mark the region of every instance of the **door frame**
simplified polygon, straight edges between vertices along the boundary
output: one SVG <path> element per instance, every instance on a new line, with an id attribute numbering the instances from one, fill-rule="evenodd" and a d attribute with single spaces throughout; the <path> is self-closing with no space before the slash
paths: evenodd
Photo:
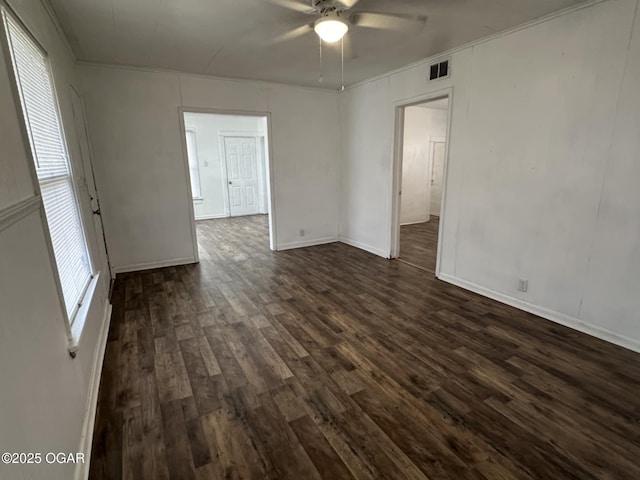
<path id="1" fill-rule="evenodd" d="M 443 183 L 440 212 L 435 276 L 439 278 L 441 267 L 441 257 L 443 232 L 445 221 L 445 216 L 449 155 L 449 149 L 451 137 L 452 108 L 453 102 L 453 86 L 440 90 L 398 101 L 394 103 L 394 133 L 392 179 L 391 191 L 392 195 L 390 222 L 390 259 L 397 259 L 400 254 L 400 216 L 402 181 L 402 172 L 404 137 L 404 114 L 407 107 L 413 106 L 448 97 L 448 102 L 443 178 Z"/>
<path id="2" fill-rule="evenodd" d="M 199 257 L 195 216 L 191 185 L 187 151 L 184 113 L 198 113 L 224 115 L 246 116 L 251 117 L 265 117 L 267 124 L 267 130 L 265 138 L 267 142 L 267 158 L 265 159 L 267 180 L 267 186 L 269 237 L 269 246 L 272 251 L 276 251 L 276 224 L 275 191 L 274 187 L 275 183 L 274 170 L 272 158 L 273 158 L 272 123 L 271 112 L 209 108 L 199 107 L 186 107 L 180 106 L 178 109 L 178 116 L 181 141 L 182 145 L 184 177 L 186 184 L 187 200 L 192 239 L 194 261 L 199 263 Z"/>
<path id="3" fill-rule="evenodd" d="M 85 185 L 89 194 L 93 199 L 89 201 L 89 205 L 91 212 L 91 219 L 86 221 L 94 222 L 94 228 L 98 251 L 94 255 L 100 258 L 100 245 L 104 245 L 104 250 L 107 270 L 111 279 L 116 278 L 112 272 L 103 220 L 101 211 L 100 200 L 95 174 L 93 158 L 94 158 L 87 122 L 86 109 L 83 97 L 75 86 L 69 82 L 71 108 L 75 126 L 75 109 L 73 106 L 73 95 L 77 96 L 82 116 L 82 124 L 83 132 L 76 132 L 79 152 Z M 83 133 L 87 142 L 88 158 L 83 158 L 82 153 L 82 149 L 80 144 Z M 95 216 L 98 216 L 101 232 L 98 232 L 95 226 Z M 104 265 L 94 266 L 95 271 L 103 271 Z M 91 176 L 87 178 L 87 166 L 90 170 Z"/>
<path id="4" fill-rule="evenodd" d="M 446 137 L 442 136 L 431 136 L 429 139 L 429 182 L 431 182 L 433 178 L 433 174 L 435 163 L 434 161 L 435 157 L 435 145 L 438 143 L 445 143 L 445 151 L 446 149 Z"/>
<path id="5" fill-rule="evenodd" d="M 260 152 L 260 148 L 261 144 L 260 139 L 265 139 L 265 145 L 268 145 L 265 133 L 254 131 L 239 132 L 235 131 L 219 130 L 218 137 L 219 153 L 223 170 L 222 174 L 223 182 L 223 188 L 225 192 L 224 200 L 225 216 L 231 217 L 230 206 L 230 201 L 228 183 L 228 174 L 226 158 L 225 138 L 230 137 L 236 137 L 253 138 L 256 143 L 256 156 L 258 180 L 260 182 L 261 176 L 267 176 L 267 161 L 268 153 L 265 157 L 265 152 Z M 261 182 L 258 189 L 260 196 L 260 201 L 264 194 Z M 265 171 L 261 173 L 261 160 L 264 155 Z M 268 205 L 265 205 L 268 215 Z M 257 207 L 260 211 L 260 202 Z"/>

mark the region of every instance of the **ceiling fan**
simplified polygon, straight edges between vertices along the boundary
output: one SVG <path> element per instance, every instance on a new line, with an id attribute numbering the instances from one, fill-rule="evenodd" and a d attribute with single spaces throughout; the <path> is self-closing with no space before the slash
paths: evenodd
<path id="1" fill-rule="evenodd" d="M 311 0 L 311 4 L 298 0 L 270 0 L 272 3 L 294 11 L 319 17 L 315 22 L 303 25 L 279 37 L 276 41 L 283 41 L 292 39 L 313 31 L 325 42 L 334 43 L 342 39 L 351 27 L 358 27 L 405 31 L 403 30 L 420 28 L 425 25 L 427 17 L 423 16 L 372 12 L 350 11 L 360 0 Z"/>

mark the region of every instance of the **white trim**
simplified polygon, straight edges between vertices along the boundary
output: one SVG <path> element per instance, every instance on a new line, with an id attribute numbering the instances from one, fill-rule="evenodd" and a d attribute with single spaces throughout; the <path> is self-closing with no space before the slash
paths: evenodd
<path id="1" fill-rule="evenodd" d="M 178 110 L 180 134 L 182 144 L 183 156 L 183 166 L 187 188 L 188 196 L 188 207 L 191 230 L 193 258 L 195 259 L 195 263 L 199 263 L 199 254 L 195 221 L 195 212 L 194 199 L 191 184 L 191 175 L 188 154 L 186 130 L 184 111 L 181 106 Z M 112 276 L 115 278 L 116 273 L 122 273 L 112 266 Z M 127 271 L 136 271 L 134 270 L 124 270 Z"/>
<path id="2" fill-rule="evenodd" d="M 107 264 L 107 270 L 102 271 L 110 271 L 108 249 L 104 232 L 104 226 L 102 214 L 98 213 L 96 218 L 96 211 L 100 212 L 100 202 L 98 190 L 95 178 L 94 165 L 93 159 L 94 157 L 88 125 L 84 100 L 79 90 L 80 89 L 69 82 L 70 102 L 73 119 L 73 126 L 76 132 L 77 145 L 83 172 L 84 185 L 90 197 L 88 203 L 82 202 L 85 208 L 82 209 L 85 215 L 89 214 L 86 223 L 92 225 L 96 244 L 95 261 L 93 255 L 89 255 L 92 263 L 96 263 L 101 256 L 101 245 L 104 249 L 104 254 Z M 82 131 L 78 131 L 76 119 L 76 109 L 74 106 L 74 95 L 79 102 L 80 112 L 82 119 Z M 89 153 L 86 159 L 82 153 L 82 140 L 83 136 Z M 97 266 L 91 265 L 94 271 L 101 270 Z M 85 211 L 87 206 L 89 207 L 89 212 Z M 90 176 L 86 175 L 89 170 Z"/>
<path id="3" fill-rule="evenodd" d="M 636 352 L 640 352 L 640 340 L 625 337 L 574 317 L 539 306 L 524 301 L 459 278 L 452 275 L 440 273 L 437 277 L 443 281 L 511 306 L 578 331 Z"/>
<path id="4" fill-rule="evenodd" d="M 449 159 L 451 140 L 453 109 L 454 90 L 451 86 L 448 98 L 448 105 L 447 122 L 445 138 L 445 149 L 443 163 L 442 181 L 441 202 L 438 218 L 439 225 L 438 230 L 436 266 L 435 273 L 436 277 L 441 272 L 443 239 L 444 233 L 444 226 L 446 219 L 444 214 L 447 198 L 447 189 L 449 166 Z"/>
<path id="5" fill-rule="evenodd" d="M 125 273 L 165 267 L 198 263 L 197 259 L 193 257 L 185 257 L 181 258 L 178 258 L 162 261 L 133 264 L 121 266 L 112 266 L 112 275 L 114 276 L 119 273 Z"/>
<path id="6" fill-rule="evenodd" d="M 266 169 L 267 163 L 266 146 L 268 143 L 265 136 L 256 136 L 256 151 L 258 175 L 259 187 L 258 189 L 259 193 L 259 213 L 264 214 L 268 214 L 267 202 L 268 204 L 267 195 L 267 190 L 266 186 L 267 182 L 267 176 Z"/>
<path id="7" fill-rule="evenodd" d="M 110 323 L 112 310 L 112 305 L 107 301 L 105 304 L 105 310 L 101 329 L 99 335 L 96 351 L 94 355 L 93 365 L 89 387 L 89 391 L 78 452 L 84 453 L 85 459 L 85 463 L 78 463 L 75 474 L 75 480 L 86 480 L 89 476 L 91 453 L 95 422 L 100 382 Z"/>
<path id="8" fill-rule="evenodd" d="M 428 156 L 428 167 L 429 183 L 430 187 L 433 180 L 433 176 L 435 163 L 435 144 L 440 143 L 444 143 L 446 148 L 446 137 L 442 136 L 429 136 L 428 143 L 429 147 Z M 431 214 L 431 207 L 430 205 L 429 213 Z"/>
<path id="9" fill-rule="evenodd" d="M 423 66 L 427 67 L 432 64 L 446 59 L 450 59 L 449 68 L 449 76 L 452 77 L 451 72 L 453 55 L 464 50 L 469 49 L 482 44 L 535 26 L 550 21 L 554 19 L 577 11 L 595 6 L 600 3 L 613 0 L 588 0 L 588 1 L 568 7 L 538 18 L 476 40 L 471 41 L 444 51 L 436 53 L 430 56 L 400 67 L 361 81 L 346 87 L 345 91 L 359 87 L 403 72 L 409 70 Z M 452 80 L 448 77 L 441 77 L 445 80 Z"/>
<path id="10" fill-rule="evenodd" d="M 284 243 L 277 246 L 277 251 L 281 251 L 299 248 L 301 248 L 319 245 L 338 242 L 340 241 L 338 237 L 327 237 L 316 239 L 302 241 L 290 242 Z"/>
<path id="11" fill-rule="evenodd" d="M 339 239 L 340 242 L 350 246 L 364 250 L 368 252 L 384 258 L 389 259 L 389 254 L 385 250 L 377 248 L 362 242 L 350 239 L 346 237 L 341 236 Z"/>
<path id="12" fill-rule="evenodd" d="M 229 183 L 228 172 L 226 158 L 226 148 L 224 136 L 222 136 L 218 131 L 218 146 L 220 162 L 222 184 L 224 213 L 225 217 L 231 217 L 230 204 L 229 187 L 228 189 Z"/>
<path id="13" fill-rule="evenodd" d="M 214 219 L 227 218 L 230 216 L 224 213 L 222 214 L 204 215 L 195 217 L 195 221 Z"/>
<path id="14" fill-rule="evenodd" d="M 270 111 L 266 117 L 267 130 L 265 140 L 265 168 L 267 195 L 267 203 L 266 208 L 269 218 L 270 249 L 275 251 L 277 243 L 276 216 L 276 198 L 275 187 L 276 183 L 273 148 L 273 134 L 271 114 Z"/>
<path id="15" fill-rule="evenodd" d="M 448 98 L 447 121 L 445 140 L 445 149 L 443 171 L 441 202 L 441 208 L 439 216 L 439 224 L 435 276 L 439 274 L 441 267 L 441 261 L 442 241 L 445 218 L 444 214 L 446 202 L 446 190 L 449 160 L 449 148 L 451 141 L 452 111 L 453 101 L 453 86 L 393 102 L 394 122 L 394 133 L 393 156 L 391 168 L 391 192 L 390 239 L 390 249 L 384 258 L 398 258 L 400 253 L 400 225 L 402 178 L 402 169 L 404 134 L 404 114 L 407 107 L 416 105 L 443 98 Z"/>
<path id="16" fill-rule="evenodd" d="M 444 182 L 445 176 L 444 167 L 446 166 L 447 152 L 447 136 L 434 136 L 429 138 L 429 150 L 428 154 L 429 160 L 428 164 L 429 174 L 428 182 L 429 184 L 429 218 L 434 214 L 432 213 L 433 207 L 431 201 L 434 175 L 435 161 L 435 147 L 437 143 L 443 143 L 445 147 L 443 169 L 441 181 L 442 185 L 442 189 L 444 189 Z M 439 221 L 442 211 L 442 206 L 443 190 L 441 190 L 440 203 L 441 208 L 437 216 Z M 451 109 L 447 118 L 447 124 L 449 124 L 449 117 Z M 437 242 L 440 243 L 440 235 Z"/>
<path id="17" fill-rule="evenodd" d="M 410 222 L 400 223 L 400 226 L 404 226 L 413 225 L 424 223 L 428 223 L 431 221 L 430 218 L 426 220 L 422 220 L 414 221 Z"/>
<path id="18" fill-rule="evenodd" d="M 202 193 L 202 186 L 200 170 L 200 159 L 197 144 L 198 140 L 195 129 L 185 126 L 185 139 L 188 153 L 188 147 L 189 143 L 186 137 L 188 133 L 191 133 L 193 137 L 193 145 L 195 158 L 195 162 L 197 174 L 197 184 L 200 195 L 198 196 L 193 196 L 192 198 L 194 202 L 203 200 Z M 191 166 L 189 163 L 189 179 L 190 183 L 194 181 L 191 177 Z M 188 161 L 190 160 L 188 157 Z"/>
<path id="19" fill-rule="evenodd" d="M 6 229 L 15 223 L 35 212 L 40 211 L 42 203 L 40 195 L 35 195 L 27 199 L 14 204 L 0 210 L 0 232 Z"/>
<path id="20" fill-rule="evenodd" d="M 71 335 L 68 344 L 68 349 L 69 353 L 74 354 L 77 352 L 81 337 L 93 300 L 95 291 L 101 277 L 98 271 L 91 279 L 84 293 L 81 298 L 81 302 L 74 316 L 70 327 Z"/>

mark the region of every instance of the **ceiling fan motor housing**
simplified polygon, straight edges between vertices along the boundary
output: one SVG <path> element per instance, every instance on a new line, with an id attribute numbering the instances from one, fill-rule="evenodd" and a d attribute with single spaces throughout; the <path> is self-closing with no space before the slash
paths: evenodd
<path id="1" fill-rule="evenodd" d="M 324 16 L 334 13 L 338 15 L 347 9 L 340 2 L 333 0 L 312 0 L 312 5 L 318 12 L 320 14 Z"/>

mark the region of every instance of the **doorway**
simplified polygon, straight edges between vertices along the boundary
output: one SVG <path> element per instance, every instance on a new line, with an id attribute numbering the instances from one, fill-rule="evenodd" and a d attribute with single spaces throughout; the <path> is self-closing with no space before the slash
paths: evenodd
<path id="1" fill-rule="evenodd" d="M 397 107 L 396 152 L 396 194 L 397 202 L 393 221 L 395 238 L 392 238 L 392 257 L 437 275 L 438 269 L 439 248 L 447 151 L 450 108 L 450 93 L 433 98 Z"/>
<path id="2" fill-rule="evenodd" d="M 230 113 L 201 110 L 181 110 L 181 119 L 184 143 L 185 168 L 188 172 L 189 200 L 192 218 L 194 241 L 198 259 L 212 256 L 213 237 L 217 243 L 221 239 L 244 235 L 252 240 L 246 244 L 269 246 L 272 250 L 275 243 L 273 222 L 271 181 L 272 177 L 269 150 L 269 115 L 265 113 Z"/>

